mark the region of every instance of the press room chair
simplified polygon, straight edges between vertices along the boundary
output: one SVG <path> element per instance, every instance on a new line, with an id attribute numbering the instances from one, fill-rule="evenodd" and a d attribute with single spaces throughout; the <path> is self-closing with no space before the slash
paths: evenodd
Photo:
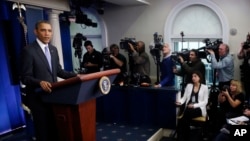
<path id="1" fill-rule="evenodd" d="M 191 120 L 190 126 L 191 130 L 192 128 L 199 129 L 201 134 L 201 139 L 205 139 L 206 135 L 205 137 L 206 130 L 207 122 L 209 119 L 207 115 L 206 116 L 202 116 L 194 118 Z"/>
<path id="2" fill-rule="evenodd" d="M 206 131 L 206 125 L 208 124 L 206 124 L 208 120 L 209 119 L 207 115 L 206 116 L 202 116 L 198 117 L 192 119 L 190 123 L 190 131 L 193 129 L 199 129 L 201 134 L 201 136 L 200 136 L 202 140 L 205 139 L 204 136 L 206 132 L 205 129 Z M 182 118 L 183 114 L 179 115 L 177 115 L 177 123 L 178 125 L 178 121 Z M 171 137 L 175 138 L 176 136 L 177 131 L 176 130 L 172 133 Z"/>

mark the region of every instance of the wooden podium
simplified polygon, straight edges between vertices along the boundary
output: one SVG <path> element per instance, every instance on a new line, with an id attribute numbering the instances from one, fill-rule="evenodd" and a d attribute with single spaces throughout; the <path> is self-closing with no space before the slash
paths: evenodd
<path id="1" fill-rule="evenodd" d="M 68 79 L 52 84 L 52 93 L 47 95 L 43 95 L 43 101 L 48 103 L 52 103 L 60 140 L 61 141 L 96 141 L 96 98 L 108 94 L 112 83 L 116 76 L 120 71 L 119 69 L 113 69 L 111 70 L 103 71 L 95 73 L 89 74 L 85 74 L 72 78 Z"/>

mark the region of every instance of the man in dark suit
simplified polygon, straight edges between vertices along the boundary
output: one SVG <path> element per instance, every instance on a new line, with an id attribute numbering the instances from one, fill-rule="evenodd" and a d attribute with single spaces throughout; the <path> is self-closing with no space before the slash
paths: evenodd
<path id="1" fill-rule="evenodd" d="M 56 47 L 49 43 L 51 39 L 52 35 L 52 28 L 49 22 L 45 21 L 38 21 L 35 26 L 34 32 L 37 38 L 33 43 L 27 46 L 22 50 L 21 58 L 21 79 L 22 83 L 26 85 L 27 101 L 27 105 L 31 110 L 33 118 L 35 129 L 36 137 L 38 141 L 54 141 L 58 140 L 58 137 L 54 119 L 51 105 L 43 102 L 40 95 L 50 94 L 52 90 L 51 89 L 51 83 L 56 82 L 58 77 L 65 79 L 76 76 L 77 74 L 64 71 L 60 66 L 58 53 Z"/>

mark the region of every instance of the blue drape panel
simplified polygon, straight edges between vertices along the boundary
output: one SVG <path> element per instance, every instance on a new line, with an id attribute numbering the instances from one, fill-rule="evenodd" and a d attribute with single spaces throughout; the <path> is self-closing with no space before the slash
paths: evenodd
<path id="1" fill-rule="evenodd" d="M 72 52 L 71 54 L 72 47 L 71 42 L 70 32 L 69 23 L 65 22 L 60 22 L 61 39 L 62 41 L 63 58 L 64 62 L 64 69 L 68 71 L 73 71 Z"/>
<path id="2" fill-rule="evenodd" d="M 0 4 L 0 122 L 1 120 L 0 129 L 0 134 L 7 132 L 19 127 L 23 126 L 25 123 L 23 112 L 21 106 L 21 102 L 19 84 L 13 83 L 13 72 L 18 71 L 18 64 L 20 48 L 23 44 L 23 37 L 21 27 L 17 20 L 18 13 L 12 11 L 12 2 L 1 1 Z M 11 70 L 13 66 L 16 66 L 15 70 Z M 14 63 L 13 61 L 14 58 Z"/>

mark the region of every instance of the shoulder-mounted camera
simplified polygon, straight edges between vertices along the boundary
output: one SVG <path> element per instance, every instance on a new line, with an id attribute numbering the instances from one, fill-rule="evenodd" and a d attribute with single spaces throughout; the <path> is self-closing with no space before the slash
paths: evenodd
<path id="1" fill-rule="evenodd" d="M 137 44 L 136 39 L 134 38 L 129 38 L 125 37 L 125 38 L 120 40 L 120 48 L 126 50 L 130 50 L 129 44 L 128 43 L 132 44 L 134 46 L 138 45 Z"/>

